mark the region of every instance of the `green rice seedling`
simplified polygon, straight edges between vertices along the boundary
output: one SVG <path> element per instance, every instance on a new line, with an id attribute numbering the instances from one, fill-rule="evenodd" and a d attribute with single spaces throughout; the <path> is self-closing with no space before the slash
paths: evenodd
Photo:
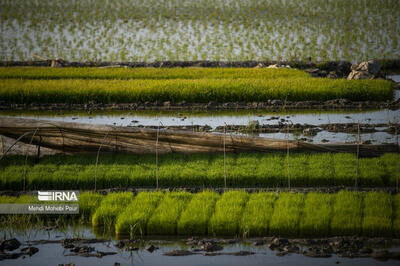
<path id="1" fill-rule="evenodd" d="M 338 153 L 333 155 L 334 177 L 334 185 L 337 186 L 343 185 L 346 186 L 354 186 L 355 182 L 356 172 L 356 156 L 352 154 L 344 153 Z"/>
<path id="2" fill-rule="evenodd" d="M 334 196 L 332 194 L 311 192 L 306 195 L 305 200 L 304 207 L 300 221 L 299 230 L 300 235 L 309 237 L 312 236 L 328 236 L 330 233 L 330 223 L 332 216 L 332 212 Z"/>
<path id="3" fill-rule="evenodd" d="M 77 164 L 68 164 L 64 165 L 60 165 L 57 170 L 54 171 L 52 175 L 52 179 L 51 184 L 53 184 L 53 188 L 56 189 L 73 189 L 81 187 L 80 184 L 79 180 L 76 175 L 77 172 L 80 172 L 84 170 L 85 166 Z M 45 188 L 44 186 L 43 189 Z"/>
<path id="4" fill-rule="evenodd" d="M 119 192 L 117 193 L 111 193 L 106 196 L 101 202 L 100 206 L 96 210 L 92 217 L 92 226 L 103 226 L 109 227 L 115 223 L 116 218 L 126 207 L 133 199 L 133 194 L 129 192 Z"/>
<path id="5" fill-rule="evenodd" d="M 393 210 L 392 205 L 392 196 L 386 193 L 380 192 L 369 192 L 364 194 L 363 204 L 364 206 L 363 210 L 363 214 L 362 231 L 364 235 L 372 237 L 384 236 L 388 237 L 392 236 L 392 214 Z"/>
<path id="6" fill-rule="evenodd" d="M 240 184 L 243 186 L 252 187 L 256 186 L 259 179 L 257 175 L 258 173 L 257 168 L 259 164 L 259 155 L 255 153 L 254 154 L 250 153 L 245 153 L 243 154 L 239 154 L 236 159 L 235 165 L 231 166 L 229 170 L 229 179 L 231 184 Z"/>
<path id="7" fill-rule="evenodd" d="M 166 194 L 153 214 L 149 220 L 147 226 L 147 232 L 151 232 L 151 234 L 160 235 L 172 235 L 177 233 L 177 224 L 181 213 L 188 203 L 192 197 L 192 194 L 185 192 L 172 192 Z"/>
<path id="8" fill-rule="evenodd" d="M 291 186 L 302 187 L 307 186 L 309 177 L 309 155 L 307 154 L 291 154 L 289 160 L 289 168 L 290 182 Z M 288 161 L 287 163 L 288 158 L 286 156 L 284 164 L 287 168 Z"/>
<path id="9" fill-rule="evenodd" d="M 208 224 L 208 233 L 214 235 L 230 235 L 230 236 L 238 234 L 239 230 L 239 225 L 243 210 L 245 205 L 248 200 L 248 194 L 243 191 L 230 191 L 224 193 L 221 198 L 216 203 L 215 211 Z"/>
<path id="10" fill-rule="evenodd" d="M 136 197 L 118 216 L 116 222 L 115 227 L 115 231 L 117 235 L 130 234 L 131 238 L 132 237 L 137 234 L 143 235 L 147 233 L 146 230 L 148 221 L 156 208 L 160 201 L 165 195 L 161 192 L 140 192 Z"/>
<path id="11" fill-rule="evenodd" d="M 183 211 L 178 223 L 177 229 L 177 233 L 183 235 L 207 235 L 208 223 L 210 218 L 214 211 L 215 203 L 220 197 L 217 193 L 209 191 L 204 191 L 193 196 L 192 200 L 190 202 Z"/>
<path id="12" fill-rule="evenodd" d="M 273 214 L 270 223 L 270 231 L 269 231 L 271 235 L 284 235 L 288 236 L 293 235 L 298 235 L 299 223 L 300 219 L 301 211 L 304 205 L 304 194 L 296 193 L 280 193 L 278 199 L 275 201 Z"/>
<path id="13" fill-rule="evenodd" d="M 14 78 L 21 79 L 107 79 L 171 79 L 234 79 L 245 78 L 264 79 L 287 78 L 308 78 L 307 73 L 296 69 L 263 69 L 241 68 L 110 68 L 106 69 L 102 68 L 75 68 L 71 67 L 65 68 L 47 68 L 25 67 L 16 67 L 10 68 L 4 67 L 0 67 L 0 79 L 10 79 Z"/>
<path id="14" fill-rule="evenodd" d="M 358 182 L 361 186 L 372 187 L 377 187 L 384 186 L 384 181 L 385 175 L 386 173 L 383 165 L 376 159 L 365 158 L 361 158 L 360 160 L 359 158 L 359 182 Z"/>
<path id="15" fill-rule="evenodd" d="M 332 186 L 334 183 L 334 168 L 333 161 L 334 161 L 332 153 L 323 153 L 321 154 L 314 154 L 309 156 L 309 167 L 308 182 L 308 186 Z"/>
<path id="16" fill-rule="evenodd" d="M 0 184 L 3 189 L 19 190 L 23 190 L 24 170 L 24 166 L 16 165 L 12 165 L 5 168 L 0 171 Z M 31 167 L 27 167 L 26 171 L 29 172 Z"/>
<path id="17" fill-rule="evenodd" d="M 341 191 L 335 195 L 333 210 L 333 215 L 331 221 L 331 234 L 336 236 L 349 235 L 357 235 L 361 233 L 362 225 L 362 194 L 358 192 L 351 192 Z"/>
<path id="18" fill-rule="evenodd" d="M 284 165 L 284 155 L 279 153 L 277 154 L 267 154 L 261 157 L 259 164 L 257 168 L 257 173 L 256 175 L 258 179 L 257 182 L 257 186 L 264 187 L 276 187 L 287 186 L 287 165 Z"/>
<path id="19" fill-rule="evenodd" d="M 380 157 L 380 161 L 384 167 L 385 169 L 385 178 L 386 182 L 385 183 L 390 186 L 396 186 L 400 177 L 400 154 L 388 153 L 389 154 L 385 154 Z"/>
<path id="20" fill-rule="evenodd" d="M 400 237 L 400 195 L 399 193 L 394 196 L 393 197 L 393 226 L 392 224 L 393 231 L 393 235 L 398 238 Z"/>
<path id="21" fill-rule="evenodd" d="M 34 190 L 46 188 L 52 188 L 51 185 L 52 184 L 51 179 L 53 175 L 53 173 L 57 170 L 57 166 L 53 164 L 38 164 L 31 168 L 29 172 L 27 172 L 27 188 Z"/>
<path id="22" fill-rule="evenodd" d="M 207 178 L 209 182 L 209 185 L 223 187 L 224 185 L 224 158 L 220 155 L 213 155 L 215 156 L 210 156 L 210 160 L 209 167 L 207 174 Z M 226 154 L 226 163 L 225 167 L 226 177 L 227 186 L 232 186 L 239 185 L 241 184 L 235 184 L 231 178 L 230 172 L 231 172 L 232 167 L 235 163 L 235 159 L 233 155 L 231 154 Z"/>
<path id="23" fill-rule="evenodd" d="M 272 99 L 277 99 L 294 101 L 313 100 L 327 100 L 341 98 L 346 98 L 352 100 L 385 100 L 393 98 L 393 86 L 390 82 L 383 80 L 351 80 L 308 78 L 296 78 L 292 79 L 279 78 L 266 80 L 258 79 L 238 79 L 234 80 L 230 79 L 199 79 L 189 80 L 185 79 L 153 80 L 84 80 L 80 79 L 42 80 L 5 79 L 0 84 L 0 100 L 12 103 L 30 103 L 34 102 L 47 103 L 87 103 L 92 100 L 101 103 L 110 103 L 117 102 L 121 103 L 166 101 L 208 102 L 212 100 L 219 102 L 239 102 L 266 101 Z"/>
<path id="24" fill-rule="evenodd" d="M 98 193 L 90 192 L 84 192 L 79 194 L 79 211 L 80 215 L 86 219 L 91 219 L 94 213 L 100 205 L 102 201 L 104 198 L 104 196 Z"/>
<path id="25" fill-rule="evenodd" d="M 240 224 L 240 233 L 244 236 L 267 236 L 269 228 L 269 224 L 271 220 L 274 208 L 274 203 L 277 197 L 277 193 L 254 193 L 250 195 L 249 200 L 246 205 L 244 209 L 243 215 Z"/>

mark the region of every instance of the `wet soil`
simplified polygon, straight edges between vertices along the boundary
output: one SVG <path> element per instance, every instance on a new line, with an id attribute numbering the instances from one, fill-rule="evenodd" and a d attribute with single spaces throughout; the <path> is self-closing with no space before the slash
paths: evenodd
<path id="1" fill-rule="evenodd" d="M 16 104 L 4 102 L 0 102 L 0 110 L 19 110 L 42 111 L 46 110 L 50 111 L 71 110 L 84 110 L 89 112 L 93 111 L 108 110 L 269 110 L 273 111 L 292 110 L 349 110 L 388 109 L 395 110 L 400 109 L 400 99 L 392 101 L 365 101 L 355 102 L 344 99 L 335 99 L 337 100 L 319 101 L 292 101 L 270 100 L 266 102 L 234 102 L 220 103 L 211 101 L 207 103 L 174 102 L 166 101 L 127 103 L 113 103 L 109 104 L 97 103 L 92 102 L 87 104 L 49 103 Z"/>

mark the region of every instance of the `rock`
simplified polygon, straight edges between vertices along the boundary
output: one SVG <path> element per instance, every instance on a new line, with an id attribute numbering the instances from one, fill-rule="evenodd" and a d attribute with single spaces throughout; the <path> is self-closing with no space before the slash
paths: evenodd
<path id="1" fill-rule="evenodd" d="M 356 64 L 351 67 L 352 72 L 348 75 L 347 80 L 358 79 L 371 79 L 376 78 L 380 76 L 380 68 L 381 68 L 377 60 L 370 60 L 369 61 L 363 62 Z"/>
<path id="2" fill-rule="evenodd" d="M 335 71 L 332 71 L 328 73 L 327 78 L 335 79 L 339 78 Z"/>
<path id="3" fill-rule="evenodd" d="M 114 266 L 120 266 L 120 263 L 116 262 L 115 261 Z"/>
<path id="4" fill-rule="evenodd" d="M 352 70 L 352 72 L 348 75 L 347 80 L 354 80 L 367 79 L 371 79 L 375 78 L 375 76 L 369 73 L 364 71 L 360 71 Z"/>
<path id="5" fill-rule="evenodd" d="M 265 244 L 265 242 L 261 239 L 257 240 L 254 242 L 255 247 L 256 246 L 260 246 Z"/>
<path id="6" fill-rule="evenodd" d="M 0 253 L 0 261 L 2 260 L 11 259 L 15 259 L 19 258 L 22 254 L 23 253 Z"/>
<path id="7" fill-rule="evenodd" d="M 174 251 L 167 252 L 162 255 L 169 256 L 185 256 L 197 254 L 197 253 L 191 251 L 185 250 L 172 250 Z"/>
<path id="8" fill-rule="evenodd" d="M 151 244 L 145 247 L 145 248 L 148 252 L 152 253 L 152 252 L 157 249 L 159 248 L 155 246 Z"/>
<path id="9" fill-rule="evenodd" d="M 280 100 L 272 100 L 271 103 L 273 105 L 281 105 L 284 103 Z"/>
<path id="10" fill-rule="evenodd" d="M 22 249 L 21 250 L 21 251 L 23 254 L 31 256 L 39 251 L 39 249 L 35 247 L 26 247 Z"/>
<path id="11" fill-rule="evenodd" d="M 199 247 L 204 251 L 209 252 L 213 252 L 218 251 L 223 249 L 223 247 L 215 243 L 211 242 L 205 242 L 204 244 Z"/>
<path id="12" fill-rule="evenodd" d="M 66 264 L 59 264 L 59 266 L 75 266 L 75 264 L 73 263 L 70 263 Z"/>
<path id="13" fill-rule="evenodd" d="M 93 247 L 87 246 L 77 246 L 69 250 L 72 252 L 79 253 L 89 253 L 95 250 Z"/>
<path id="14" fill-rule="evenodd" d="M 262 63 L 260 63 L 254 68 L 263 68 L 266 66 Z"/>
<path id="15" fill-rule="evenodd" d="M 367 72 L 375 76 L 378 76 L 380 72 L 380 64 L 375 60 L 368 60 L 370 61 L 365 61 L 358 64 L 353 65 L 350 70 L 363 71 Z"/>
<path id="16" fill-rule="evenodd" d="M 266 68 L 279 68 L 278 64 L 272 64 L 274 65 L 270 65 Z"/>
<path id="17" fill-rule="evenodd" d="M 125 242 L 121 240 L 119 241 L 115 244 L 116 247 L 121 249 L 122 248 L 125 246 Z"/>
<path id="18" fill-rule="evenodd" d="M 13 239 L 5 240 L 1 241 L 0 244 L 0 251 L 6 250 L 11 251 L 16 249 L 20 247 L 21 243 L 15 238 L 11 238 Z"/>

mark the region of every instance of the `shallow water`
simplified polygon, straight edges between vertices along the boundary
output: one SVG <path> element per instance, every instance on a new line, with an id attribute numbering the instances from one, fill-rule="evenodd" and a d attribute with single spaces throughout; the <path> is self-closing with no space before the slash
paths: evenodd
<path id="1" fill-rule="evenodd" d="M 338 263 L 346 265 L 398 265 L 398 261 L 390 260 L 384 262 L 375 260 L 371 258 L 340 258 L 335 255 L 329 258 L 312 258 L 304 256 L 301 254 L 290 254 L 282 257 L 276 255 L 276 251 L 271 251 L 266 245 L 260 246 L 254 246 L 250 240 L 237 243 L 224 245 L 223 252 L 251 251 L 257 254 L 246 256 L 234 256 L 230 255 L 210 256 L 204 256 L 201 254 L 175 257 L 171 256 L 164 256 L 163 253 L 175 250 L 190 249 L 181 238 L 162 238 L 156 238 L 146 239 L 145 244 L 151 243 L 160 248 L 151 253 L 141 247 L 138 251 L 124 251 L 114 247 L 115 241 L 110 238 L 110 241 L 102 243 L 84 244 L 95 248 L 96 250 L 106 252 L 118 252 L 114 255 L 104 256 L 103 258 L 91 257 L 69 256 L 70 252 L 68 249 L 64 249 L 60 243 L 42 244 L 34 244 L 33 246 L 39 248 L 39 252 L 31 256 L 27 256 L 12 260 L 7 260 L 0 262 L 0 264 L 9 265 L 57 265 L 61 263 L 73 263 L 76 265 L 113 265 L 116 261 L 122 265 L 233 265 L 311 265 L 334 264 Z M 58 240 L 68 237 L 95 238 L 96 236 L 89 227 L 82 227 L 78 229 L 76 228 L 64 231 L 48 231 L 31 229 L 32 232 L 25 231 L 17 233 L 13 235 L 24 245 L 29 240 Z M 393 247 L 388 250 L 400 250 L 396 247 Z M 20 250 L 15 250 L 12 252 L 17 252 Z"/>
<path id="2" fill-rule="evenodd" d="M 250 111 L 226 112 L 228 111 L 204 112 L 183 112 L 161 111 L 120 111 L 96 112 L 89 114 L 82 112 L 64 112 L 62 113 L 41 111 L 33 112 L 26 112 L 16 111 L 0 112 L 1 116 L 24 118 L 30 118 L 56 121 L 111 125 L 122 126 L 135 126 L 139 125 L 148 126 L 175 126 L 208 125 L 213 129 L 226 123 L 228 125 L 247 125 L 252 121 L 258 121 L 260 125 L 265 124 L 276 125 L 283 119 L 292 123 L 308 124 L 313 125 L 335 123 L 363 123 L 367 124 L 396 123 L 400 123 L 400 110 L 396 110 L 382 109 L 384 110 L 335 112 L 331 111 L 288 111 L 284 112 Z M 358 140 L 356 134 L 338 133 L 333 133 L 325 131 L 321 131 L 315 136 L 311 137 L 302 135 L 297 135 L 280 133 L 258 134 L 258 136 L 282 139 L 296 139 L 306 138 L 315 142 L 320 142 L 325 139 L 331 142 L 353 142 Z M 364 133 L 360 135 L 361 141 L 370 141 L 374 144 L 383 143 L 394 143 L 398 142 L 398 136 L 384 132 L 377 132 L 375 133 Z"/>

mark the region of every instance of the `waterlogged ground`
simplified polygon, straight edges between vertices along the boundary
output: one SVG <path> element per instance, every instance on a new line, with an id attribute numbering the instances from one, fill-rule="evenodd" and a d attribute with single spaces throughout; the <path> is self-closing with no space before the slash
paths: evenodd
<path id="1" fill-rule="evenodd" d="M 400 123 L 400 110 L 396 110 L 382 109 L 384 110 L 360 111 L 347 111 L 343 112 L 327 111 L 292 111 L 280 112 L 254 111 L 245 111 L 229 112 L 225 111 L 209 112 L 185 112 L 151 111 L 110 111 L 104 112 L 98 111 L 90 114 L 83 112 L 75 112 L 71 111 L 63 112 L 34 111 L 30 112 L 12 111 L 0 112 L 0 116 L 4 116 L 22 118 L 30 118 L 56 121 L 125 126 L 187 126 L 198 125 L 202 126 L 209 125 L 213 131 L 219 126 L 230 125 L 242 125 L 246 126 L 256 121 L 261 125 L 276 125 L 280 123 L 318 125 L 322 124 L 343 123 L 378 124 Z M 351 133 L 320 131 L 315 136 L 303 135 L 304 134 L 297 135 L 282 133 L 261 133 L 249 132 L 249 134 L 272 138 L 285 139 L 307 139 L 307 141 L 320 142 L 324 141 L 335 142 L 352 142 L 357 141 L 357 134 Z M 360 134 L 361 141 L 370 141 L 374 144 L 381 143 L 396 143 L 398 140 L 398 135 L 385 132 L 374 132 Z M 384 131 L 384 127 L 376 129 Z"/>
<path id="2" fill-rule="evenodd" d="M 216 255 L 204 256 L 202 253 L 194 255 L 184 256 L 167 256 L 163 254 L 177 250 L 192 250 L 185 242 L 187 238 L 146 238 L 141 243 L 138 250 L 130 251 L 126 251 L 115 246 L 119 242 L 112 237 L 94 234 L 91 228 L 83 226 L 79 228 L 70 228 L 63 230 L 45 230 L 29 229 L 12 233 L 12 237 L 17 238 L 22 244 L 19 249 L 12 251 L 17 252 L 28 245 L 30 240 L 33 246 L 40 250 L 31 256 L 27 255 L 19 258 L 0 261 L 1 265 L 56 265 L 66 263 L 73 263 L 76 265 L 114 265 L 117 261 L 121 265 L 233 265 L 331 265 L 335 264 L 346 265 L 398 265 L 398 261 L 394 260 L 381 261 L 370 258 L 344 258 L 333 255 L 328 258 L 315 258 L 307 257 L 301 254 L 288 254 L 284 256 L 276 256 L 277 252 L 272 250 L 266 245 L 254 246 L 254 240 L 250 239 L 231 244 L 224 244 L 221 253 L 233 253 L 241 251 L 249 252 L 254 254 L 245 256 L 225 255 Z M 93 247 L 95 251 L 108 252 L 113 252 L 116 254 L 104 256 L 102 258 L 77 256 L 68 249 L 63 247 L 60 242 L 37 244 L 36 240 L 61 240 L 65 238 L 78 238 L 91 239 L 96 238 L 101 239 L 105 238 L 106 242 L 85 244 L 83 245 Z M 385 249 L 391 251 L 400 251 L 399 247 L 394 246 L 390 247 L 381 247 L 374 249 L 376 251 Z M 159 249 L 150 252 L 145 248 L 152 245 Z M 307 249 L 304 247 L 299 247 L 303 250 Z"/>

